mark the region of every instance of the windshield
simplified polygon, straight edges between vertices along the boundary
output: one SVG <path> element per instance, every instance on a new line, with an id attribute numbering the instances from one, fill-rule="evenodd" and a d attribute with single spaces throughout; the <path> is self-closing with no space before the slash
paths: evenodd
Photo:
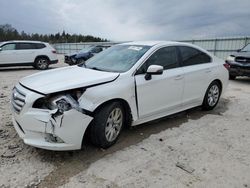
<path id="1" fill-rule="evenodd" d="M 250 51 L 250 50 L 250 44 L 246 45 L 241 51 L 245 52 L 243 51 L 248 52 Z"/>
<path id="2" fill-rule="evenodd" d="M 118 45 L 111 47 L 95 56 L 87 61 L 85 64 L 84 64 L 79 65 L 88 68 L 99 70 L 111 72 L 125 72 L 129 70 L 148 50 L 151 46 L 135 45 Z"/>

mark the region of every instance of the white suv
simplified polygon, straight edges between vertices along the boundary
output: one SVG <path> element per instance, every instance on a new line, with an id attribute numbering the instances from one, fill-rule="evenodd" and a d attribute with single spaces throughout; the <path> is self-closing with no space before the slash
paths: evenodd
<path id="1" fill-rule="evenodd" d="M 199 47 L 189 44 L 173 42 L 132 42 L 113 46 L 90 59 L 85 64 L 55 69 L 32 75 L 22 79 L 13 90 L 12 99 L 13 119 L 14 127 L 25 143 L 36 147 L 53 150 L 68 150 L 81 149 L 83 139 L 88 133 L 93 144 L 103 148 L 109 147 L 116 142 L 124 126 L 133 126 L 185 110 L 197 106 L 201 106 L 207 110 L 213 109 L 217 104 L 222 93 L 227 87 L 229 74 L 225 62 Z"/>
<path id="2" fill-rule="evenodd" d="M 0 43 L 0 67 L 13 66 L 24 66 L 29 65 L 33 66 L 38 69 L 44 70 L 47 69 L 50 64 L 54 64 L 58 62 L 57 56 L 56 54 L 56 50 L 47 43 L 35 41 L 7 41 L 9 42 L 4 42 Z"/>

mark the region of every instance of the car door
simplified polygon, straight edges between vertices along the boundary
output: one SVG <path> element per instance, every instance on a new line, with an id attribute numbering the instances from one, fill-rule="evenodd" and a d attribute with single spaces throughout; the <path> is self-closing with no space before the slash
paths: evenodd
<path id="1" fill-rule="evenodd" d="M 135 76 L 136 88 L 137 100 L 138 106 L 139 118 L 145 118 L 150 116 L 169 112 L 167 111 L 172 111 L 180 107 L 183 89 L 183 71 L 179 64 L 179 60 L 176 47 L 172 46 L 170 47 L 164 47 L 160 49 L 153 53 L 139 69 Z M 159 75 L 152 75 L 150 80 L 145 80 L 146 69 L 151 65 L 160 65 L 164 67 L 163 74 Z"/>
<path id="2" fill-rule="evenodd" d="M 36 49 L 37 51 L 35 44 L 31 43 L 17 43 L 16 48 L 17 49 L 16 54 L 17 52 L 16 56 L 18 57 L 18 63 L 33 63 L 36 55 Z"/>
<path id="3" fill-rule="evenodd" d="M 14 43 L 8 43 L 1 46 L 0 57 L 0 64 L 12 64 L 16 63 L 16 44 Z"/>
<path id="4" fill-rule="evenodd" d="M 180 53 L 181 61 L 182 67 L 183 65 L 184 77 L 184 82 L 185 80 L 183 97 L 182 101 L 184 106 L 195 106 L 202 103 L 206 90 L 209 84 L 210 79 L 213 71 L 213 67 L 211 66 L 212 58 L 207 54 L 195 48 L 187 46 L 179 46 L 178 48 Z"/>

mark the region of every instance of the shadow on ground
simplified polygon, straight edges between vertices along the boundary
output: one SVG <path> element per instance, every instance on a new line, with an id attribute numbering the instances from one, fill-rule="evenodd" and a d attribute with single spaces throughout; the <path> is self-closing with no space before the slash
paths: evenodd
<path id="1" fill-rule="evenodd" d="M 39 71 L 39 70 L 38 70 L 33 67 L 0 67 L 0 72 L 5 72 L 20 71 L 26 71 L 30 70 Z M 48 70 L 53 69 L 58 67 L 50 67 L 46 70 Z M 40 72 L 41 71 L 43 70 L 40 70 Z"/>
<path id="2" fill-rule="evenodd" d="M 204 111 L 199 107 L 195 108 L 179 113 L 170 116 L 154 121 L 137 126 L 133 128 L 123 130 L 123 131 L 118 141 L 115 145 L 110 148 L 106 150 L 99 149 L 89 144 L 88 143 L 85 149 L 80 151 L 64 152 L 56 152 L 37 149 L 39 160 L 50 162 L 56 165 L 56 169 L 49 174 L 39 185 L 39 187 L 56 187 L 64 184 L 68 182 L 69 178 L 74 176 L 82 171 L 88 167 L 92 163 L 100 159 L 106 155 L 138 143 L 149 137 L 150 135 L 158 133 L 165 130 L 170 129 L 177 127 L 191 119 L 195 120 L 200 118 L 207 114 L 222 115 L 228 108 L 228 104 L 230 101 L 226 99 L 221 99 L 221 100 L 217 107 L 212 111 Z"/>

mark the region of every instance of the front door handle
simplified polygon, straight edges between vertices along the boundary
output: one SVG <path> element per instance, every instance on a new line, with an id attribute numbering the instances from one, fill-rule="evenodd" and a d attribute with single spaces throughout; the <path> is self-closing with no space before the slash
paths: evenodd
<path id="1" fill-rule="evenodd" d="M 178 75 L 173 79 L 178 80 L 184 79 L 183 78 L 183 76 L 182 75 Z"/>

